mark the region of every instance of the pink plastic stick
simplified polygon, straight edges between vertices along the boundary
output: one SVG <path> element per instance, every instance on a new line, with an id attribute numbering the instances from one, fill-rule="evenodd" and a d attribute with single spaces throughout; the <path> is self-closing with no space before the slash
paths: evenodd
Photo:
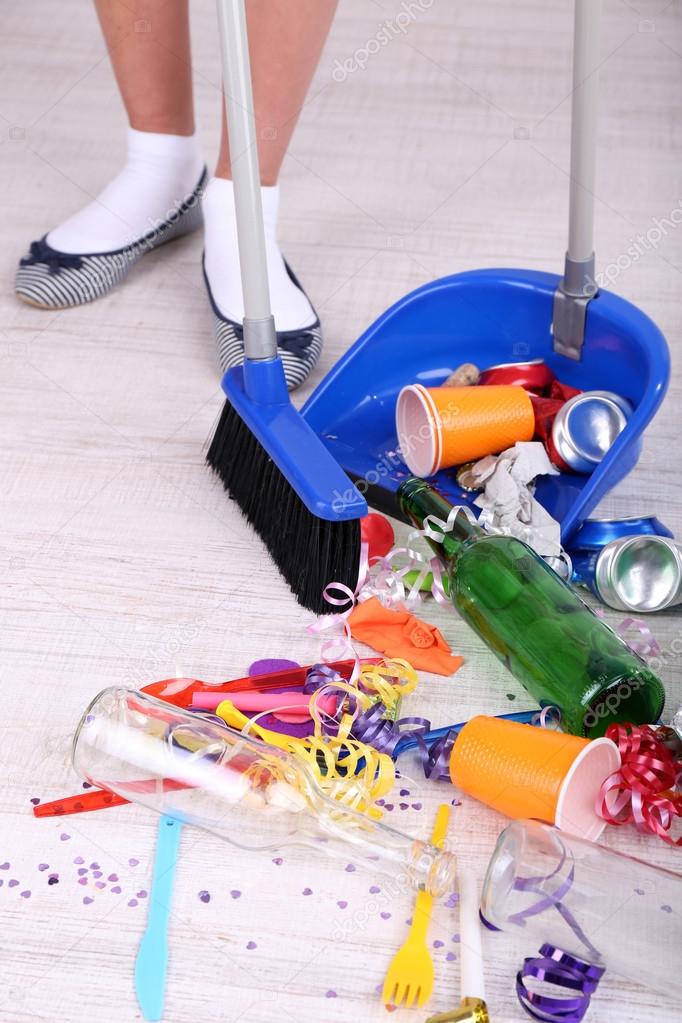
<path id="1" fill-rule="evenodd" d="M 280 710 L 289 715 L 304 719 L 310 716 L 309 708 L 310 702 L 310 694 L 287 692 L 283 693 L 255 692 L 250 691 L 238 692 L 196 692 L 192 698 L 192 707 L 213 712 L 224 699 L 229 699 L 237 709 L 245 713 L 260 713 L 266 711 L 275 712 Z M 336 708 L 336 699 L 332 695 L 319 697 L 317 704 L 319 710 L 332 715 Z"/>

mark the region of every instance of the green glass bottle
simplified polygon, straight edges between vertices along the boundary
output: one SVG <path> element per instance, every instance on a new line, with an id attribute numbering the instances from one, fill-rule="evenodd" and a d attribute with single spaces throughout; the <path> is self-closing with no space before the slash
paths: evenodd
<path id="1" fill-rule="evenodd" d="M 642 660 L 528 545 L 513 537 L 489 534 L 462 513 L 456 516 L 452 530 L 444 533 L 432 525 L 439 538 L 428 541 L 445 565 L 450 598 L 458 612 L 539 703 L 555 705 L 561 710 L 563 727 L 575 734 L 597 738 L 612 722 L 656 723 L 663 709 L 665 695 L 663 685 Z M 419 529 L 430 514 L 445 522 L 452 507 L 422 480 L 411 478 L 402 483 L 398 494 L 404 511 Z"/>

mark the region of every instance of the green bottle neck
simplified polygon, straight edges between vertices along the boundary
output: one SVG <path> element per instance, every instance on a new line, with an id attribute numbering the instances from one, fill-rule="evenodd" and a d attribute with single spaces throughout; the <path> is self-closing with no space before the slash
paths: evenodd
<path id="1" fill-rule="evenodd" d="M 401 508 L 415 526 L 421 529 L 427 516 L 432 516 L 446 523 L 452 510 L 453 506 L 424 481 L 415 477 L 411 477 L 400 484 L 398 495 Z M 468 541 L 485 536 L 485 532 L 462 511 L 457 514 L 450 530 L 444 532 L 434 523 L 429 523 L 433 533 L 440 534 L 439 538 L 426 537 L 429 544 L 437 555 L 449 566 L 454 565 L 464 544 Z"/>

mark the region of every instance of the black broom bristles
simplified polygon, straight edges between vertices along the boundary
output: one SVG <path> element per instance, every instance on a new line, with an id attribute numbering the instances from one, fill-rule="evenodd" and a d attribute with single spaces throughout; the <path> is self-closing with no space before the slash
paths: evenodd
<path id="1" fill-rule="evenodd" d="M 310 512 L 268 454 L 230 403 L 226 401 L 207 455 L 207 462 L 220 478 L 228 494 L 239 506 L 249 523 L 261 537 L 279 570 L 301 605 L 316 613 L 332 613 L 340 609 L 324 601 L 323 590 L 329 582 L 342 582 L 354 592 L 358 579 L 361 540 L 359 520 L 331 521 L 320 519 Z"/>

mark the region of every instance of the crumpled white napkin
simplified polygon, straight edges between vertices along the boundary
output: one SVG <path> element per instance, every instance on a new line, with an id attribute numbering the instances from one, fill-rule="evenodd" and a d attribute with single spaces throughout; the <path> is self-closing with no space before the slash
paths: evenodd
<path id="1" fill-rule="evenodd" d="M 541 475 L 559 475 L 558 471 L 551 463 L 544 447 L 539 441 L 521 442 L 497 455 L 489 455 L 480 460 L 472 467 L 471 472 L 477 483 L 485 484 L 485 490 L 475 501 L 476 506 L 482 509 L 479 524 L 505 534 L 515 536 L 529 544 L 540 556 L 558 559 L 562 554 L 559 524 L 534 497 L 534 480 Z"/>

